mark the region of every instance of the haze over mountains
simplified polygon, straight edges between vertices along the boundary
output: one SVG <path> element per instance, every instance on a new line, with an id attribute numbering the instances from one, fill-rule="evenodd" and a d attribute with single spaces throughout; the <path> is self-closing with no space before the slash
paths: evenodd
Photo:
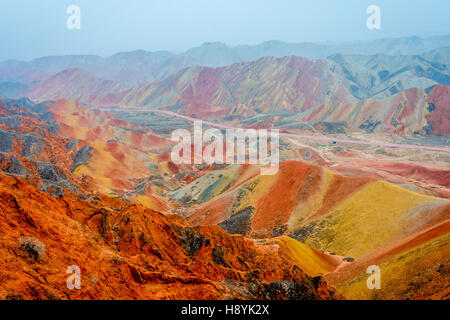
<path id="1" fill-rule="evenodd" d="M 10 60 L 0 62 L 0 80 L 5 81 L 30 83 L 36 80 L 36 73 L 57 73 L 70 68 L 81 68 L 101 78 L 119 81 L 128 87 L 147 81 L 162 80 L 177 71 L 190 66 L 220 67 L 243 61 L 253 61 L 268 56 L 276 57 L 293 56 L 298 56 L 311 59 L 323 59 L 334 54 L 347 54 L 370 55 L 382 54 L 391 55 L 421 55 L 437 48 L 450 47 L 450 36 L 436 36 L 428 38 L 422 38 L 416 37 L 384 39 L 372 41 L 360 41 L 334 44 L 320 43 L 286 43 L 279 41 L 270 41 L 257 45 L 246 45 L 231 47 L 219 42 L 205 43 L 199 47 L 192 48 L 181 54 L 176 54 L 165 51 L 150 52 L 141 50 L 118 53 L 110 57 L 105 58 L 93 55 L 53 56 L 38 58 L 29 62 Z"/>
<path id="2" fill-rule="evenodd" d="M 180 54 L 138 51 L 116 54 L 107 58 L 95 56 L 44 57 L 27 62 L 5 61 L 0 63 L 0 211 L 0 271 L 0 298 L 49 299 L 343 299 L 450 299 L 450 253 L 450 36 L 423 38 L 416 37 L 336 44 L 290 44 L 273 41 L 254 46 L 228 47 L 219 43 L 208 43 Z M 229 128 L 280 128 L 278 173 L 261 176 L 261 165 L 228 163 L 176 164 L 170 156 L 175 144 L 170 133 L 179 128 L 191 130 L 194 118 L 210 120 L 204 127 L 222 124 Z M 81 265 L 87 278 L 84 290 L 68 291 L 61 277 L 72 264 Z M 382 268 L 382 290 L 368 290 L 366 267 L 376 264 Z"/>
<path id="3" fill-rule="evenodd" d="M 162 52 L 151 52 L 139 51 L 117 54 L 107 58 L 95 56 L 75 56 L 45 57 L 28 62 L 8 61 L 0 63 L 1 96 L 13 98 L 25 96 L 38 101 L 66 98 L 88 105 L 105 106 L 140 107 L 149 109 L 174 108 L 180 113 L 197 117 L 252 116 L 256 122 L 267 121 L 267 116 L 276 116 L 283 112 L 283 123 L 277 123 L 282 127 L 291 122 L 320 121 L 345 123 L 343 129 L 384 130 L 405 134 L 417 133 L 447 135 L 449 119 L 447 102 L 448 91 L 444 87 L 432 91 L 435 85 L 450 86 L 450 48 L 434 48 L 449 42 L 449 36 L 422 39 L 417 37 L 379 40 L 360 45 L 351 43 L 339 45 L 287 44 L 279 42 L 269 42 L 256 46 L 244 46 L 229 48 L 222 44 L 210 43 L 178 55 Z M 432 92 L 438 92 L 431 100 L 426 97 Z M 294 56 L 290 54 L 309 56 L 317 59 Z"/>

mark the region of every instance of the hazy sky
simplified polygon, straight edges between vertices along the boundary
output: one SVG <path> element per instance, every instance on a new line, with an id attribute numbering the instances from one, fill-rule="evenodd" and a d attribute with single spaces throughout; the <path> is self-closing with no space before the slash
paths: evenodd
<path id="1" fill-rule="evenodd" d="M 47 55 L 76 54 L 96 54 L 107 56 L 116 52 L 143 49 L 152 51 L 165 50 L 180 52 L 208 41 L 219 41 L 231 46 L 242 44 L 254 44 L 273 39 L 290 42 L 363 40 L 368 39 L 417 35 L 424 36 L 450 33 L 450 1 L 445 0 L 262 0 L 81 0 L 0 0 L 0 60 L 12 58 L 26 60 Z M 381 7 L 381 30 L 368 30 L 366 26 L 366 9 L 371 4 Z M 71 3 L 81 8 L 81 30 L 68 30 L 66 26 L 67 15 L 66 10 Z"/>

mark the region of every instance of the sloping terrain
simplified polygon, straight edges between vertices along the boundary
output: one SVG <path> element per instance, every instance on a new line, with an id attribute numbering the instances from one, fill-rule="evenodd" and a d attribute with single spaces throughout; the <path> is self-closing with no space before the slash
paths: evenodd
<path id="1" fill-rule="evenodd" d="M 229 232 L 264 239 L 269 239 L 283 235 L 283 237 L 273 239 L 283 246 L 305 271 L 315 275 L 322 274 L 347 297 L 353 299 L 448 299 L 448 274 L 449 251 L 448 236 L 450 229 L 450 201 L 416 193 L 401 187 L 369 177 L 345 177 L 326 169 L 297 162 L 282 162 L 277 176 L 262 176 L 247 173 L 252 169 L 237 171 L 238 179 L 225 171 L 214 173 L 228 180 L 226 189 L 222 189 L 223 183 L 215 184 L 219 179 L 212 179 L 206 175 L 179 190 L 174 196 L 193 212 L 187 217 L 192 223 L 203 225 L 217 224 Z M 366 268 L 371 265 L 377 265 L 381 267 L 383 290 L 368 290 L 366 286 Z M 421 287 L 417 292 L 414 286 Z"/>
<path id="2" fill-rule="evenodd" d="M 76 190 L 79 184 L 70 173 L 70 168 L 73 160 L 67 152 L 66 145 L 68 141 L 55 133 L 58 129 L 58 124 L 43 111 L 42 117 L 38 117 L 34 111 L 46 110 L 45 104 L 34 104 L 26 98 L 21 100 L 0 101 L 0 170 L 10 175 L 28 178 L 32 184 L 41 189 L 56 195 L 62 193 L 64 188 Z M 80 149 L 86 146 L 81 142 Z"/>
<path id="3" fill-rule="evenodd" d="M 42 100 L 63 98 L 89 104 L 158 107 L 182 106 L 181 112 L 191 114 L 199 113 L 202 107 L 205 115 L 236 114 L 236 108 L 247 114 L 285 110 L 293 112 L 305 111 L 316 105 L 322 110 L 345 109 L 339 111 L 340 119 L 359 106 L 348 107 L 347 103 L 365 101 L 362 105 L 397 107 L 403 98 L 398 93 L 415 88 L 424 89 L 437 85 L 450 85 L 449 48 L 441 48 L 421 55 L 396 56 L 382 55 L 348 55 L 336 54 L 327 59 L 313 60 L 297 57 L 264 57 L 234 64 L 228 63 L 223 67 L 211 68 L 203 64 L 172 70 L 160 81 L 140 81 L 132 86 L 127 85 L 128 76 L 121 73 L 145 69 L 158 62 L 164 54 L 146 54 L 142 52 L 124 53 L 111 57 L 114 61 L 104 66 L 100 58 L 76 56 L 42 58 L 29 65 L 17 62 L 4 62 L 5 84 L 5 96 L 16 95 L 25 93 L 32 98 Z M 120 76 L 108 77 L 101 71 L 120 67 Z M 415 105 L 422 95 L 415 98 L 413 89 L 407 96 L 408 103 Z M 17 74 L 24 73 L 20 70 L 29 68 L 30 75 L 20 78 Z M 381 119 L 364 118 L 375 125 Z M 166 64 L 171 66 L 178 65 L 171 60 Z M 126 61 L 134 66 L 122 65 Z M 332 121 L 331 117 L 322 120 Z M 7 75 L 14 74 L 16 78 Z"/>
<path id="4" fill-rule="evenodd" d="M 424 299 L 448 300 L 450 296 L 448 281 L 450 272 L 449 267 L 449 259 L 450 255 L 449 246 L 450 223 L 447 221 L 417 233 L 378 249 L 357 259 L 352 263 L 346 263 L 327 275 L 326 279 L 338 288 L 349 299 Z M 380 290 L 367 290 L 366 283 L 368 275 L 365 269 L 372 264 L 380 267 L 382 283 Z"/>
<path id="5" fill-rule="evenodd" d="M 420 88 L 429 87 L 435 84 L 450 85 L 450 77 L 448 65 L 448 56 L 449 48 L 442 48 L 430 52 L 425 55 L 394 56 L 382 55 L 333 55 L 328 58 L 337 63 L 340 67 L 346 78 L 354 83 L 352 86 L 352 94 L 360 99 L 365 99 L 373 97 L 382 98 L 410 88 Z"/>
<path id="6" fill-rule="evenodd" d="M 90 103 L 94 102 L 108 104 L 108 96 L 122 92 L 125 88 L 119 82 L 97 78 L 91 74 L 81 69 L 72 68 L 74 69 L 66 69 L 54 75 L 48 76 L 38 83 L 32 84 L 29 89 L 27 96 L 32 99 L 49 100 L 63 98 L 77 101 L 81 103 Z"/>
<path id="7" fill-rule="evenodd" d="M 418 57 L 359 57 L 332 58 L 339 62 L 331 60 L 309 60 L 297 57 L 273 58 L 263 58 L 255 62 L 248 62 L 221 68 L 194 67 L 182 70 L 163 81 L 140 85 L 126 90 L 117 82 L 101 80 L 78 69 L 66 70 L 31 86 L 28 95 L 38 100 L 65 98 L 90 104 L 105 105 L 139 106 L 145 109 L 175 107 L 178 113 L 192 115 L 199 118 L 215 117 L 220 121 L 235 120 L 250 124 L 272 125 L 277 128 L 292 130 L 316 130 L 326 133 L 339 133 L 357 131 L 370 133 L 377 132 L 405 135 L 448 135 L 450 122 L 448 108 L 450 96 L 448 81 L 432 72 L 429 68 L 442 69 L 446 65 L 433 63 Z M 373 63 L 376 68 L 372 71 L 363 72 L 359 70 L 372 70 Z M 404 66 L 395 60 L 400 58 Z"/>
<path id="8" fill-rule="evenodd" d="M 164 178 L 156 179 L 149 176 L 154 169 L 139 173 L 136 166 L 144 163 L 131 161 L 136 150 L 164 146 L 165 140 L 149 134 L 150 143 L 127 134 L 132 125 L 101 113 L 95 113 L 67 100 L 35 104 L 27 99 L 0 101 L 0 148 L 0 202 L 0 248 L 1 256 L 0 299 L 339 299 L 344 298 L 314 274 L 305 273 L 284 247 L 277 243 L 258 244 L 239 235 L 230 235 L 218 226 L 195 227 L 179 216 L 163 214 L 145 207 L 137 202 L 164 209 L 168 206 L 153 187 L 163 188 Z M 98 183 L 105 178 L 117 184 L 108 188 L 120 188 L 116 179 L 140 186 L 120 197 L 101 193 L 105 185 Z M 82 270 L 82 290 L 69 290 L 66 285 L 68 267 L 75 265 Z M 108 148 L 99 148 L 99 140 L 111 138 L 113 133 L 120 139 Z M 143 182 L 134 177 L 140 174 L 147 180 Z M 110 171 L 105 164 L 115 166 Z"/>
<path id="9" fill-rule="evenodd" d="M 346 54 L 375 55 L 379 54 L 392 55 L 421 55 L 438 48 L 450 47 L 450 36 L 437 36 L 427 38 L 411 37 L 403 38 L 381 39 L 370 41 L 360 41 L 330 44 L 318 43 L 287 43 L 280 41 L 269 41 L 252 46 L 246 45 L 230 47 L 218 42 L 207 42 L 198 47 L 192 48 L 181 54 L 176 54 L 165 51 L 152 52 L 141 50 L 118 53 L 106 58 L 93 55 L 75 55 L 53 56 L 38 58 L 28 62 L 14 60 L 0 61 L 0 81 L 19 82 L 27 85 L 48 75 L 58 73 L 66 69 L 80 68 L 103 79 L 118 81 L 127 87 L 135 86 L 143 82 L 149 82 L 165 79 L 170 75 L 187 67 L 194 66 L 218 67 L 246 61 L 254 61 L 264 57 L 270 56 L 278 58 L 288 56 L 299 56 L 311 59 L 323 59 L 334 54 Z"/>
<path id="10" fill-rule="evenodd" d="M 103 58 L 96 56 L 45 57 L 28 62 L 10 61 L 0 63 L 0 97 L 26 96 L 30 98 L 0 99 L 0 298 L 13 299 L 352 299 L 449 299 L 450 215 L 450 53 L 447 36 L 426 39 L 414 38 L 374 41 L 355 48 L 353 44 L 326 45 L 268 42 L 260 45 L 231 47 L 218 43 L 208 43 L 178 55 L 165 52 L 134 51 Z M 192 132 L 192 121 L 203 120 L 203 128 L 279 128 L 280 165 L 275 175 L 261 175 L 261 166 L 245 164 L 175 164 L 171 158 L 173 130 L 181 128 Z M 66 286 L 67 266 L 78 265 L 82 272 L 82 290 L 70 291 Z M 381 267 L 381 290 L 367 289 L 367 267 L 374 265 Z"/>
<path id="11" fill-rule="evenodd" d="M 179 111 L 185 114 L 194 114 L 211 113 L 228 114 L 236 107 L 243 105 L 250 112 L 267 112 L 286 109 L 293 111 L 307 110 L 318 103 L 345 102 L 353 101 L 351 95 L 343 85 L 339 83 L 339 76 L 329 70 L 332 66 L 328 60 L 310 60 L 298 57 L 286 57 L 278 59 L 266 57 L 253 62 L 247 62 L 219 68 L 193 67 L 181 71 L 163 81 L 134 88 L 119 98 L 118 104 L 128 106 L 167 107 L 180 104 L 183 108 Z"/>
<path id="12" fill-rule="evenodd" d="M 377 241 L 388 242 L 393 240 L 387 232 L 384 226 L 378 222 L 390 218 L 396 229 L 392 229 L 392 236 L 396 236 L 426 227 L 428 223 L 433 223 L 447 218 L 449 201 L 434 197 L 418 194 L 392 184 L 380 181 L 372 177 L 352 177 L 339 175 L 327 169 L 295 161 L 281 162 L 278 174 L 271 176 L 261 176 L 256 168 L 238 168 L 212 172 L 199 178 L 175 192 L 173 198 L 189 208 L 191 212 L 188 219 L 196 224 L 218 224 L 229 231 L 259 238 L 272 237 L 278 234 L 289 234 L 310 245 L 324 251 L 332 251 L 342 255 L 356 255 L 356 251 L 365 250 L 366 244 L 361 239 L 363 232 L 355 227 L 359 224 L 370 233 L 369 237 L 376 237 Z M 331 227 L 328 223 L 333 225 L 343 223 L 337 227 L 337 235 L 330 235 L 336 247 L 328 247 L 327 232 Z M 350 243 L 343 228 L 348 228 L 349 237 L 358 243 Z M 341 237 L 346 249 L 341 251 L 338 244 Z M 370 226 L 369 216 L 373 216 L 374 226 Z M 417 221 L 409 216 L 413 213 L 419 217 Z M 406 226 L 401 225 L 398 219 L 405 219 Z M 373 242 L 369 244 L 376 247 L 382 243 Z M 380 234 L 376 234 L 376 226 L 380 227 Z M 421 217 L 427 212 L 427 220 Z M 355 232 L 361 236 L 354 237 Z"/>
<path id="13" fill-rule="evenodd" d="M 448 135 L 450 123 L 448 108 L 450 76 L 449 48 L 442 48 L 420 55 L 399 56 L 377 55 L 332 55 L 328 59 L 312 60 L 295 56 L 277 58 L 264 57 L 254 61 L 237 63 L 217 68 L 194 66 L 175 71 L 160 81 L 144 81 L 130 87 L 117 80 L 106 80 L 80 68 L 65 69 L 55 74 L 51 73 L 31 83 L 9 82 L 3 84 L 5 95 L 24 94 L 38 101 L 65 98 L 89 105 L 104 106 L 140 107 L 144 110 L 165 109 L 200 118 L 211 117 L 221 122 L 232 122 L 254 126 L 272 126 L 285 130 L 297 130 L 318 131 L 323 133 L 378 132 L 400 135 Z M 137 53 L 120 55 L 144 66 L 147 62 L 146 55 Z M 52 59 L 46 57 L 40 64 L 50 67 Z M 73 57 L 75 65 L 82 65 L 85 60 Z"/>
<path id="14" fill-rule="evenodd" d="M 158 192 L 151 188 L 152 183 L 144 184 L 138 180 L 153 176 L 157 179 L 167 169 L 167 161 L 159 161 L 151 151 L 164 149 L 171 145 L 169 141 L 150 132 L 141 132 L 133 126 L 104 113 L 97 113 L 88 110 L 73 102 L 64 100 L 34 104 L 27 99 L 0 102 L 0 107 L 3 113 L 0 117 L 1 128 L 0 145 L 2 171 L 17 176 L 33 178 L 35 185 L 45 189 L 52 188 L 57 193 L 62 193 L 63 187 L 74 190 L 80 188 L 86 192 L 102 192 L 114 197 L 123 196 L 136 199 L 155 209 L 167 209 L 167 205 L 158 197 Z"/>
<path id="15" fill-rule="evenodd" d="M 0 174 L 0 196 L 2 203 L 0 210 L 0 246 L 1 258 L 0 298 L 5 299 L 259 299 L 340 299 L 340 295 L 326 285 L 321 279 L 308 277 L 283 251 L 281 247 L 273 245 L 255 245 L 252 241 L 239 236 L 231 236 L 218 227 L 195 228 L 177 216 L 166 216 L 138 205 L 102 197 L 96 202 L 81 200 L 75 195 L 65 195 L 59 198 L 40 192 L 20 178 L 13 178 Z M 69 290 L 66 285 L 67 277 L 66 269 L 74 264 L 82 270 L 81 290 Z"/>

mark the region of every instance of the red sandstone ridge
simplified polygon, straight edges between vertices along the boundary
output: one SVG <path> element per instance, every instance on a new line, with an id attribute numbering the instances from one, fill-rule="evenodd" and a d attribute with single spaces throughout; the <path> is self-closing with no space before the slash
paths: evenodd
<path id="1" fill-rule="evenodd" d="M 429 122 L 432 126 L 433 134 L 440 135 L 447 135 L 450 127 L 450 87 L 442 85 L 436 85 L 431 92 L 429 98 L 429 102 L 432 103 L 428 110 L 430 112 L 426 117 Z"/>
<path id="2" fill-rule="evenodd" d="M 85 103 L 101 102 L 106 104 L 109 103 L 112 95 L 117 94 L 125 90 L 124 86 L 115 81 L 100 79 L 81 69 L 77 68 L 71 68 L 62 71 L 54 75 L 50 75 L 44 78 L 39 82 L 32 85 L 28 96 L 32 99 L 48 100 L 51 99 L 65 98 Z"/>
<path id="3" fill-rule="evenodd" d="M 338 299 L 343 297 L 326 285 L 320 277 L 312 278 L 306 275 L 280 246 L 273 244 L 257 244 L 239 235 L 230 235 L 217 226 L 207 227 L 194 227 L 178 216 L 168 216 L 122 200 L 99 196 L 96 201 L 81 200 L 78 196 L 67 193 L 59 198 L 54 198 L 30 185 L 23 179 L 0 175 L 0 275 L 0 299 L 256 299 Z M 80 266 L 82 278 L 81 290 L 69 290 L 66 285 L 67 276 L 66 271 L 70 265 Z"/>

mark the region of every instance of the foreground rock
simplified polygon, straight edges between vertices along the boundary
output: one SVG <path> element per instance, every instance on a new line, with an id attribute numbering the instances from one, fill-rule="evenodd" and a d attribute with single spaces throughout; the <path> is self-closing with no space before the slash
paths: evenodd
<path id="1" fill-rule="evenodd" d="M 230 235 L 218 227 L 194 227 L 178 216 L 166 216 L 135 204 L 130 204 L 123 200 L 99 195 L 94 202 L 82 199 L 68 191 L 58 199 L 40 191 L 21 178 L 0 175 L 0 275 L 0 299 L 341 299 L 341 295 L 331 288 L 319 277 L 310 277 L 304 273 L 281 247 L 272 242 L 257 244 L 239 235 Z M 69 266 L 78 266 L 81 271 L 81 290 L 69 290 L 66 283 L 69 276 L 66 272 Z"/>

